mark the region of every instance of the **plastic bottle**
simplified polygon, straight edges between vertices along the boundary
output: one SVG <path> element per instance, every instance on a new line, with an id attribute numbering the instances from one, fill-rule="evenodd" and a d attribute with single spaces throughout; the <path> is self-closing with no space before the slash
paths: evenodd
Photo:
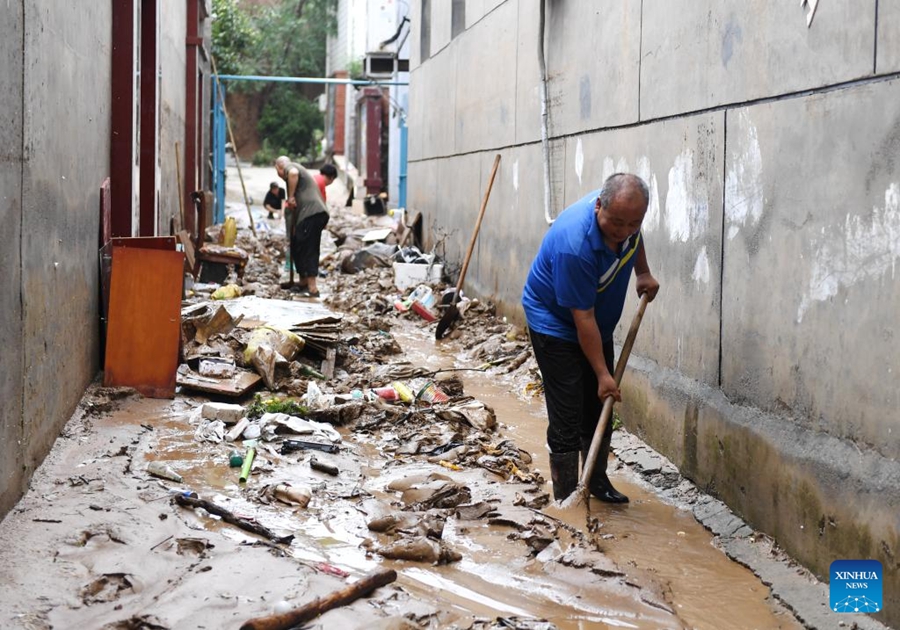
<path id="1" fill-rule="evenodd" d="M 401 401 L 408 403 L 412 403 L 414 399 L 414 395 L 411 389 L 407 385 L 403 383 L 398 381 L 394 381 L 391 386 L 396 392 Z"/>
<path id="2" fill-rule="evenodd" d="M 236 221 L 233 217 L 227 217 L 224 223 L 222 231 L 222 244 L 226 247 L 233 247 L 235 244 L 237 232 Z"/>
<path id="3" fill-rule="evenodd" d="M 159 461 L 152 461 L 147 466 L 147 472 L 154 476 L 170 480 L 179 483 L 183 483 L 183 477 L 176 472 L 168 465 Z"/>

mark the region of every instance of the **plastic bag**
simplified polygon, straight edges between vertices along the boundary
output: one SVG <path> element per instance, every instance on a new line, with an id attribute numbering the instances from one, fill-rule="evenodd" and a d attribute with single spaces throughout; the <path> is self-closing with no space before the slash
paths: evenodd
<path id="1" fill-rule="evenodd" d="M 274 388 L 275 369 L 276 363 L 289 361 L 305 347 L 305 341 L 294 333 L 268 326 L 264 326 L 253 330 L 247 344 L 243 357 L 246 364 L 252 365 L 263 378 L 266 385 L 270 389 Z"/>

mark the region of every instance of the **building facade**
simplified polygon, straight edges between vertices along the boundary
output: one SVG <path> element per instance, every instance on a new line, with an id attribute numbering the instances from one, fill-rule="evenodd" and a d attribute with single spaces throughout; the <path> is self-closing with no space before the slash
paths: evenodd
<path id="1" fill-rule="evenodd" d="M 100 247 L 105 237 L 170 234 L 173 217 L 180 217 L 179 196 L 208 183 L 208 106 L 201 106 L 208 94 L 208 1 L 185 0 L 162 3 L 158 0 L 70 3 L 53 0 L 15 0 L 0 5 L 0 109 L 4 114 L 0 127 L 0 263 L 5 278 L 0 285 L 0 332 L 4 341 L 0 368 L 0 517 L 15 504 L 101 366 Z M 177 189 L 175 142 L 178 146 L 183 188 Z M 109 223 L 102 220 L 104 204 L 109 210 Z"/>
<path id="2" fill-rule="evenodd" d="M 390 205 L 397 206 L 401 198 L 401 175 L 405 173 L 405 157 L 401 148 L 408 109 L 408 87 L 401 85 L 383 86 L 380 97 L 369 88 L 345 85 L 330 85 L 327 94 L 326 132 L 327 152 L 337 157 L 337 161 L 348 164 L 348 170 L 355 173 L 356 195 L 376 194 L 382 190 L 388 194 Z M 334 78 L 371 78 L 394 83 L 404 83 L 409 81 L 408 64 L 410 49 L 410 4 L 404 0 L 338 0 L 338 32 L 328 40 L 327 75 Z M 391 56 L 397 61 L 393 71 L 382 68 L 367 65 L 366 57 L 372 53 L 383 58 Z M 378 102 L 377 109 L 370 106 L 374 97 Z M 381 127 L 376 133 L 373 124 Z M 379 146 L 374 146 L 377 137 Z"/>

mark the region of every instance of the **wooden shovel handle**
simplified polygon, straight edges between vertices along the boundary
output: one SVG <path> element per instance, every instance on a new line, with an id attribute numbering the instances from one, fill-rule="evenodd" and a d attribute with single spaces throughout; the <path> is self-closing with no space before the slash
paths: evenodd
<path id="1" fill-rule="evenodd" d="M 585 460 L 579 485 L 583 488 L 588 485 L 594 469 L 602 437 L 610 420 L 614 403 L 614 398 L 610 396 L 604 400 L 601 415 L 593 436 L 588 454 Z M 617 363 L 614 376 L 617 386 L 620 384 L 629 358 L 649 300 L 648 294 L 644 293 L 641 297 L 640 303 L 633 319 Z"/>
<path id="2" fill-rule="evenodd" d="M 501 158 L 501 154 L 497 154 L 494 161 L 488 184 L 480 209 L 476 224 L 473 232 L 459 277 L 452 303 L 455 304 L 459 297 L 470 261 L 472 255 L 491 191 Z"/>

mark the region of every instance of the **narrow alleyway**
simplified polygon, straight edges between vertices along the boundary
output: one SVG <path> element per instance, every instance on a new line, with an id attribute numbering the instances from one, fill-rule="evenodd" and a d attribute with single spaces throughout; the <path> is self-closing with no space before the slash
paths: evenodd
<path id="1" fill-rule="evenodd" d="M 395 569 L 399 578 L 368 597 L 332 610 L 304 628 L 515 628 L 532 630 L 605 628 L 792 629 L 818 626 L 798 621 L 788 608 L 820 605 L 821 586 L 780 558 L 769 542 L 736 520 L 725 535 L 707 530 L 694 516 L 712 502 L 627 432 L 616 434 L 616 485 L 633 499 L 626 507 L 600 504 L 564 511 L 548 505 L 543 399 L 531 393 L 536 379 L 522 331 L 494 316 L 486 303 L 472 304 L 455 338 L 436 343 L 433 323 L 393 308 L 391 269 L 375 267 L 347 276 L 332 265 L 323 283 L 323 305 L 342 316 L 336 375 L 321 381 L 284 372 L 278 397 L 295 396 L 320 423 L 305 425 L 299 438 L 334 446 L 333 451 L 277 449 L 284 435 L 262 432 L 252 473 L 245 484 L 228 460 L 240 443 L 223 441 L 224 430 L 203 417 L 210 398 L 182 388 L 173 401 L 142 398 L 128 391 L 92 386 L 31 484 L 31 490 L 0 525 L 0 628 L 238 628 L 250 619 L 295 608 L 341 588 L 378 567 Z M 253 214 L 263 228 L 244 282 L 260 299 L 295 300 L 276 286 L 284 264 L 278 258 L 282 228 L 256 205 Z M 803 601 L 781 602 L 753 572 L 730 559 L 719 547 L 730 536 L 755 544 L 796 579 L 791 590 Z M 364 394 L 385 382 L 414 382 L 416 391 L 431 379 L 450 396 L 446 405 L 386 400 Z M 185 507 L 176 501 L 187 490 L 272 534 L 251 534 L 200 507 Z M 244 173 L 257 205 L 275 171 L 244 167 Z M 309 489 L 308 505 L 280 502 L 277 484 Z M 229 176 L 229 214 L 248 225 L 235 178 Z M 277 415 L 263 396 L 240 398 L 245 414 Z M 147 474 L 148 463 L 165 462 L 184 479 L 182 484 Z M 334 207 L 331 228 L 349 231 L 341 217 L 346 211 Z M 323 470 L 321 464 L 338 467 L 336 476 Z M 620 410 L 627 430 L 628 409 Z"/>

